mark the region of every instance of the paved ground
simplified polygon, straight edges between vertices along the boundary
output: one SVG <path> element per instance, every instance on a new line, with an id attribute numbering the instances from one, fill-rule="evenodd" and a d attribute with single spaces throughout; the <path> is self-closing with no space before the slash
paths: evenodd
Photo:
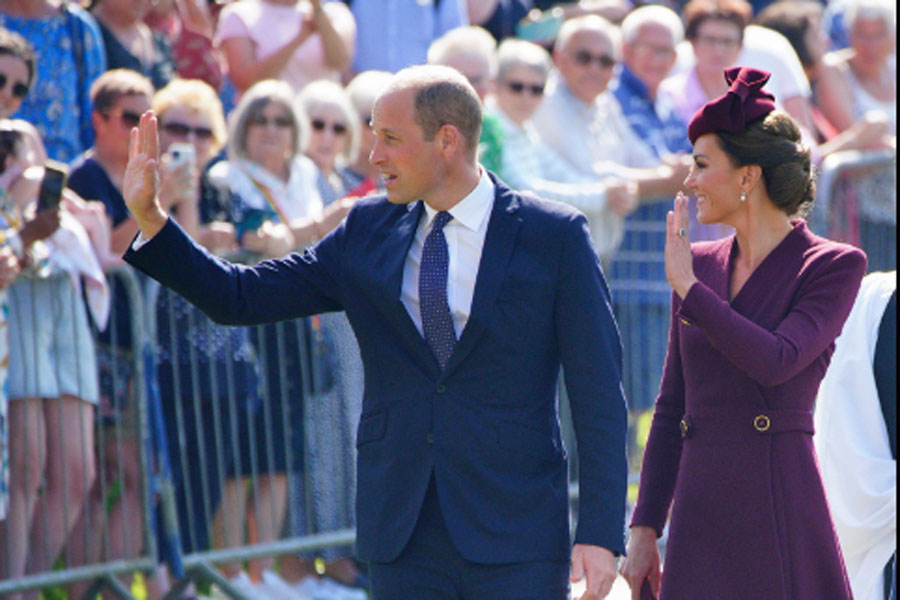
<path id="1" fill-rule="evenodd" d="M 617 578 L 611 591 L 606 600 L 631 600 L 630 589 L 625 581 L 622 577 L 617 577 Z M 572 599 L 579 598 L 584 591 L 584 581 L 577 584 L 573 584 L 572 589 Z"/>

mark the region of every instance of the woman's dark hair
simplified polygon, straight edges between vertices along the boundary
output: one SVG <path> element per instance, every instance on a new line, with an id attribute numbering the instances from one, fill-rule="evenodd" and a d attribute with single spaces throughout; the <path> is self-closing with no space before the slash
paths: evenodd
<path id="1" fill-rule="evenodd" d="M 735 25 L 739 32 L 743 41 L 743 29 L 749 24 L 752 17 L 752 5 L 744 0 L 690 0 L 684 7 L 682 12 L 685 23 L 685 37 L 689 40 L 696 39 L 699 27 L 708 20 L 717 20 L 729 22 Z"/>
<path id="2" fill-rule="evenodd" d="M 757 17 L 757 24 L 774 30 L 782 34 L 790 43 L 796 52 L 801 63 L 806 68 L 814 67 L 816 61 L 813 57 L 806 39 L 806 35 L 816 21 L 822 19 L 822 8 L 817 2 L 811 1 L 781 0 L 769 5 Z"/>
<path id="3" fill-rule="evenodd" d="M 21 132 L 13 129 L 4 128 L 0 130 L 0 174 L 6 171 L 7 159 L 11 156 L 15 156 L 19 153 L 23 140 Z"/>
<path id="4" fill-rule="evenodd" d="M 741 133 L 716 133 L 719 144 L 734 166 L 759 165 L 762 171 L 762 180 L 769 198 L 777 207 L 790 216 L 806 217 L 813 205 L 816 190 L 810 150 L 800 142 L 801 136 L 797 123 L 788 115 L 779 111 L 773 111 L 764 117 L 748 124 L 747 129 Z"/>
<path id="5" fill-rule="evenodd" d="M 32 86 L 35 76 L 35 56 L 34 51 L 30 43 L 23 37 L 16 33 L 0 27 L 0 55 L 5 55 L 12 56 L 21 60 L 25 63 L 28 71 L 28 79 L 27 84 L 29 88 Z"/>

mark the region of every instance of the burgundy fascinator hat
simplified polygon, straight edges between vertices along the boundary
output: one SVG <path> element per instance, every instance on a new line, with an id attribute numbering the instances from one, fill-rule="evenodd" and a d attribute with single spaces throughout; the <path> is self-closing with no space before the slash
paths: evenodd
<path id="1" fill-rule="evenodd" d="M 745 131 L 747 124 L 763 117 L 775 109 L 774 95 L 761 89 L 769 79 L 771 73 L 750 67 L 733 67 L 725 71 L 724 76 L 730 87 L 724 95 L 707 103 L 696 112 L 688 125 L 688 136 L 693 145 L 701 135 L 718 132 L 739 133 Z"/>

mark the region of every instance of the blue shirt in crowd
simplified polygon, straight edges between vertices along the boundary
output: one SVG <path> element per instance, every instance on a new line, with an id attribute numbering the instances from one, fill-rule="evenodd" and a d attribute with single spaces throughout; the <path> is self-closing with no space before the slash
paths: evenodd
<path id="1" fill-rule="evenodd" d="M 398 0 L 357 0 L 350 5 L 358 27 L 355 56 L 353 67 L 356 72 L 375 69 L 395 72 L 408 66 L 425 63 L 428 48 L 432 41 L 452 29 L 469 24 L 467 10 L 463 0 L 428 0 L 424 1 Z"/>
<path id="2" fill-rule="evenodd" d="M 664 258 L 666 214 L 671 207 L 670 199 L 659 199 L 662 201 L 642 204 L 626 218 L 624 236 L 611 266 L 610 278 L 615 302 L 650 303 L 667 305 L 671 297 L 665 274 Z M 631 128 L 648 146 L 658 159 L 667 154 L 688 153 L 692 151 L 685 124 L 665 97 L 651 98 L 645 84 L 623 64 L 617 80 L 611 85 L 611 91 L 618 101 Z"/>
<path id="3" fill-rule="evenodd" d="M 20 108 L 13 116 L 30 122 L 38 129 L 49 157 L 68 163 L 93 145 L 93 131 L 89 90 L 95 79 L 106 70 L 104 47 L 98 25 L 90 14 L 73 3 L 66 2 L 64 11 L 49 17 L 30 19 L 0 14 L 0 25 L 23 36 L 36 50 L 36 80 Z"/>

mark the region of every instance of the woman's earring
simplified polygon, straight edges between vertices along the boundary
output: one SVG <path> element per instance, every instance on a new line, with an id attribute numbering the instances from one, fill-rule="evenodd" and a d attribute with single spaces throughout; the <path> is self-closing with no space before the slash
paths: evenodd
<path id="1" fill-rule="evenodd" d="M 745 191 L 741 191 L 740 198 L 740 200 L 743 204 L 746 200 L 746 193 Z"/>

